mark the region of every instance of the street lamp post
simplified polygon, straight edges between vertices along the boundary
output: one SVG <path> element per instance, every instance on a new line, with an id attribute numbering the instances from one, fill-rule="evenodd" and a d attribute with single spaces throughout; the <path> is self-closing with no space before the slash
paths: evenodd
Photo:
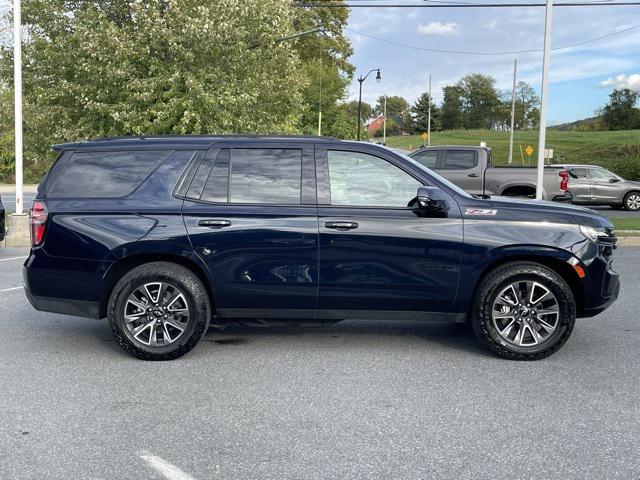
<path id="1" fill-rule="evenodd" d="M 23 130 L 22 107 L 22 56 L 21 33 L 21 0 L 14 0 L 13 22 L 14 58 L 14 105 L 15 149 L 15 173 L 16 215 L 23 215 Z"/>
<path id="2" fill-rule="evenodd" d="M 372 72 L 377 72 L 376 79 L 378 83 L 381 81 L 381 75 L 380 70 L 378 67 L 377 69 L 373 69 L 368 72 L 364 77 L 362 75 L 357 79 L 359 83 L 359 98 L 358 102 L 357 135 L 357 140 L 360 141 L 361 139 L 361 110 L 362 98 L 361 100 L 362 94 L 362 84 Z"/>

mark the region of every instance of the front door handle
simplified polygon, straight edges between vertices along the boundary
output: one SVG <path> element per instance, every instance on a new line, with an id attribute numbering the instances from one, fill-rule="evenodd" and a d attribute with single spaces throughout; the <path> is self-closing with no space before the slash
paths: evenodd
<path id="1" fill-rule="evenodd" d="M 222 228 L 226 227 L 231 226 L 232 222 L 228 220 L 220 219 L 205 219 L 203 220 L 199 220 L 198 223 L 199 226 L 202 226 L 216 229 L 217 228 Z"/>
<path id="2" fill-rule="evenodd" d="M 325 226 L 326 228 L 342 230 L 349 230 L 358 228 L 358 223 L 354 222 L 338 221 L 328 221 L 330 222 L 325 222 Z"/>
<path id="3" fill-rule="evenodd" d="M 479 174 L 475 173 L 471 173 L 473 174 L 468 174 L 468 177 L 474 178 L 478 178 L 479 176 Z"/>

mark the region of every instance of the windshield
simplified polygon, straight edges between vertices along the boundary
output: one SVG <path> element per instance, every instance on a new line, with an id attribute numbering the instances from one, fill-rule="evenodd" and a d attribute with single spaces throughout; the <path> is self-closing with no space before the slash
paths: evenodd
<path id="1" fill-rule="evenodd" d="M 463 190 L 459 187 L 440 175 L 405 154 L 402 153 L 397 150 L 392 150 L 395 154 L 400 156 L 409 162 L 414 166 L 425 172 L 430 176 L 440 183 L 444 185 L 458 194 L 467 197 L 471 198 L 471 195 Z"/>

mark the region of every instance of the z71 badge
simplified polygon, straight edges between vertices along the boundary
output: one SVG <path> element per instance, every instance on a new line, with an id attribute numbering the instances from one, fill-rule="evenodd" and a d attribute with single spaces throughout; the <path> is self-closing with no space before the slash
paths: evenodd
<path id="1" fill-rule="evenodd" d="M 491 209 L 471 208 L 467 208 L 464 214 L 468 216 L 494 216 L 498 213 L 496 209 Z"/>

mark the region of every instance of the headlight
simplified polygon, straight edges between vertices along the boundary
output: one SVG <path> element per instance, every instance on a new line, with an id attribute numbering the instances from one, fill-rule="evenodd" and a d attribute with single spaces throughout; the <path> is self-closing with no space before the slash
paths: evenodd
<path id="1" fill-rule="evenodd" d="M 604 227 L 596 227 L 580 225 L 580 230 L 583 235 L 588 239 L 594 242 L 597 242 L 599 238 L 604 236 L 608 236 L 606 231 Z"/>

